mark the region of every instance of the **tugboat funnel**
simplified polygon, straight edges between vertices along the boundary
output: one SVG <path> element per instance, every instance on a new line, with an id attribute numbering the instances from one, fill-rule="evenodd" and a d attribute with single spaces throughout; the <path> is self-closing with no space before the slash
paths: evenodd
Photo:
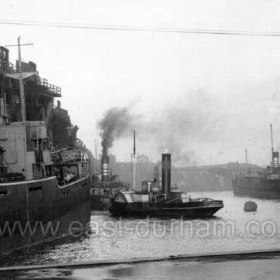
<path id="1" fill-rule="evenodd" d="M 109 158 L 109 156 L 105 155 L 102 155 L 101 160 L 101 176 L 102 182 L 105 182 L 109 180 L 110 176 Z"/>
<path id="2" fill-rule="evenodd" d="M 163 153 L 162 156 L 162 190 L 167 196 L 170 192 L 171 184 L 171 154 L 169 153 Z"/>

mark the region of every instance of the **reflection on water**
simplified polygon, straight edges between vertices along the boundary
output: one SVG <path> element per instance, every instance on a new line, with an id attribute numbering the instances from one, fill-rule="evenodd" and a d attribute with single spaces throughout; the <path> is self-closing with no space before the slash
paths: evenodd
<path id="1" fill-rule="evenodd" d="M 36 234 L 37 240 L 42 241 L 38 245 L 14 251 L 13 253 L 7 256 L 3 255 L 0 259 L 0 266 L 6 266 L 20 264 L 34 264 L 34 256 L 38 257 L 38 263 L 44 262 L 44 259 L 50 257 L 54 260 L 59 257 L 59 248 L 63 246 L 67 246 L 72 249 L 72 245 L 76 243 L 80 243 L 84 236 L 83 231 L 89 224 L 91 216 L 90 209 L 90 203 L 89 201 L 77 207 L 73 208 L 73 210 L 62 216 L 57 220 L 54 220 L 44 224 L 44 228 L 45 232 L 48 232 L 47 238 L 48 242 L 42 242 L 47 235 L 42 236 L 41 227 L 35 225 L 31 225 L 30 228 L 26 227 L 25 236 L 30 233 L 29 229 Z M 20 234 L 11 234 L 8 238 L 12 240 L 20 238 Z M 1 245 L 6 241 L 2 237 L 1 241 Z M 90 233 L 90 229 L 86 232 Z"/>
<path id="2" fill-rule="evenodd" d="M 12 265 L 80 262 L 88 261 L 145 257 L 158 257 L 174 255 L 214 252 L 272 248 L 280 248 L 280 230 L 280 201 L 253 199 L 258 205 L 257 213 L 248 213 L 243 211 L 244 202 L 249 198 L 234 197 L 232 192 L 214 193 L 193 194 L 193 196 L 205 196 L 224 200 L 224 208 L 217 212 L 216 218 L 203 220 L 159 219 L 153 218 L 139 219 L 129 218 L 117 219 L 112 217 L 106 212 L 91 212 L 91 229 L 78 236 L 73 236 L 27 249 L 13 254 L 1 260 L 1 266 Z M 121 273 L 129 274 L 130 270 L 125 267 Z"/>

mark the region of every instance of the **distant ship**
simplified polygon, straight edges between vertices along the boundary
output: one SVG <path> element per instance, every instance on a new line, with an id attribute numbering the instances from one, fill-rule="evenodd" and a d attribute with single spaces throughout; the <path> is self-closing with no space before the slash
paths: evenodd
<path id="1" fill-rule="evenodd" d="M 68 231 L 72 222 L 79 223 L 80 227 L 86 226 L 90 219 L 90 211 L 89 207 L 90 191 L 89 179 L 90 175 L 90 163 L 87 151 L 80 142 L 76 139 L 75 134 L 77 127 L 72 127 L 68 120 L 60 116 L 68 117 L 67 112 L 58 106 L 55 110 L 53 106 L 54 97 L 61 97 L 61 88 L 49 84 L 47 80 L 40 77 L 33 62 L 26 63 L 22 62 L 20 56 L 15 68 L 9 61 L 9 49 L 0 46 L 0 180 L 0 254 L 7 254 L 11 251 L 54 239 L 72 233 Z M 73 145 L 67 147 L 67 143 L 62 147 L 54 143 L 59 133 L 64 135 L 64 139 L 59 140 L 65 142 L 70 141 Z M 46 231 L 46 228 L 51 226 L 56 232 Z M 20 53 L 20 40 L 18 39 L 19 55 Z"/>
<path id="2" fill-rule="evenodd" d="M 233 190 L 234 194 L 238 196 L 245 196 L 258 198 L 269 199 L 280 199 L 280 176 L 279 155 L 279 151 L 274 151 L 273 145 L 273 141 L 272 124 L 271 127 L 271 154 L 272 156 L 271 161 L 271 165 L 269 166 L 261 172 L 253 173 L 249 169 L 247 173 L 236 175 L 232 182 Z"/>
<path id="3" fill-rule="evenodd" d="M 159 190 L 157 182 L 153 182 L 145 181 L 142 186 L 142 191 L 129 190 L 129 191 L 118 191 L 111 200 L 110 211 L 113 216 L 140 216 L 163 217 L 175 217 L 198 218 L 204 218 L 211 217 L 219 210 L 223 207 L 223 201 L 219 200 L 215 200 L 208 198 L 192 198 L 186 194 L 177 190 L 171 191 L 171 154 L 165 152 L 162 156 L 162 189 Z"/>

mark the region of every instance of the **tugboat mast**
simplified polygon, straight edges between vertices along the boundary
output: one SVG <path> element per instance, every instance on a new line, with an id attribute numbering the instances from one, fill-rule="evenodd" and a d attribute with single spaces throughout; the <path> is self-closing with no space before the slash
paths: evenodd
<path id="1" fill-rule="evenodd" d="M 136 134 L 134 129 L 133 138 L 133 152 L 132 156 L 133 178 L 133 190 L 137 189 L 136 188 Z"/>

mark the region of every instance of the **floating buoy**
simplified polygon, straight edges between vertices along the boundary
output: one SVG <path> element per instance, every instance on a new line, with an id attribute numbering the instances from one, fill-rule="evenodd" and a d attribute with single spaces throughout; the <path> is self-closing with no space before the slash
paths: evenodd
<path id="1" fill-rule="evenodd" d="M 255 212 L 257 209 L 257 204 L 253 201 L 247 201 L 246 203 L 245 201 L 244 207 L 244 211 L 249 212 Z"/>

